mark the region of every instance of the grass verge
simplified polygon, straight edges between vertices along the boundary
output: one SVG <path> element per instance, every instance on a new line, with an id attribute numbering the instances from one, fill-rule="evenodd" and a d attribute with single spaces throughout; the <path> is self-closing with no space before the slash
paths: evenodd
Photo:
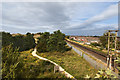
<path id="1" fill-rule="evenodd" d="M 86 47 L 94 50 L 98 52 L 100 52 L 106 54 L 107 54 L 106 50 L 102 51 L 96 48 L 97 47 L 92 47 L 88 45 L 81 43 L 75 40 L 71 40 L 67 39 L 67 40 L 78 44 Z"/>
<path id="2" fill-rule="evenodd" d="M 66 78 L 63 74 L 59 73 L 58 72 L 54 73 L 54 65 L 48 62 L 49 61 L 44 61 L 37 58 L 33 56 L 32 56 L 31 52 L 32 52 L 30 49 L 29 51 L 25 51 L 21 52 L 20 57 L 22 60 L 23 58 L 24 67 L 20 70 L 23 70 L 23 74 L 22 72 L 23 76 L 20 78 L 55 78 L 57 80 L 59 78 Z"/>
<path id="3" fill-rule="evenodd" d="M 65 70 L 76 78 L 83 78 L 87 75 L 89 75 L 93 77 L 94 77 L 97 72 L 97 70 L 95 69 L 86 61 L 79 55 L 74 51 L 72 50 L 62 53 L 58 52 L 51 52 L 41 53 L 37 53 L 39 56 L 44 57 L 51 60 L 55 62 L 64 68 Z"/>

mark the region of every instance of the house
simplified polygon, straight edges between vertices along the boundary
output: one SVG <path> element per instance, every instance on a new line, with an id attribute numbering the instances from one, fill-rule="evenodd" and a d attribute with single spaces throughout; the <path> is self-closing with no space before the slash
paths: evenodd
<path id="1" fill-rule="evenodd" d="M 72 39 L 72 38 L 77 41 L 79 41 L 84 43 L 88 42 L 86 43 L 99 43 L 100 41 L 98 37 L 92 37 L 80 36 L 70 36 L 70 39 Z"/>

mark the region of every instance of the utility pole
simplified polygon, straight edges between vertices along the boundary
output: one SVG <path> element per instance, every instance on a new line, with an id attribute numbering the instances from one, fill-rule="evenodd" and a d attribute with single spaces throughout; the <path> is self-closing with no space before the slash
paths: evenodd
<path id="1" fill-rule="evenodd" d="M 114 54 L 114 58 L 113 59 L 114 59 L 113 64 L 113 69 L 115 72 L 115 65 L 116 55 L 117 41 L 117 34 L 118 30 L 108 30 L 108 48 L 107 61 L 107 68 L 111 69 L 112 65 L 112 58 L 111 49 L 113 49 L 109 46 L 113 44 L 109 44 L 111 43 L 110 39 L 111 41 L 111 37 L 115 37 L 114 43 L 115 42 Z M 115 32 L 115 36 L 111 36 L 111 32 Z"/>
<path id="2" fill-rule="evenodd" d="M 108 31 L 108 48 L 107 61 L 107 68 L 109 68 L 109 59 L 110 55 L 109 57 L 110 51 L 110 31 Z"/>
<path id="3" fill-rule="evenodd" d="M 114 52 L 115 50 L 114 59 L 114 66 L 113 67 L 115 72 L 115 61 L 117 58 L 116 57 L 117 55 L 116 54 L 117 42 L 117 31 L 115 31 L 115 48 Z"/>

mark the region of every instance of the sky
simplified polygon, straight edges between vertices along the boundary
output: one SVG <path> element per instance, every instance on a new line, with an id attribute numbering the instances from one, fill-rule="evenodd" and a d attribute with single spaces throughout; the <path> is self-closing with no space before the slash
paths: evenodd
<path id="1" fill-rule="evenodd" d="M 28 32 L 34 33 L 41 32 L 52 32 L 56 30 L 60 30 L 67 35 L 81 35 L 88 36 L 101 35 L 107 30 L 113 30 L 118 29 L 118 2 L 2 2 L 2 24 L 0 21 L 0 26 L 2 26 L 2 31 L 4 31 L 12 33 L 20 33 L 24 34 Z"/>

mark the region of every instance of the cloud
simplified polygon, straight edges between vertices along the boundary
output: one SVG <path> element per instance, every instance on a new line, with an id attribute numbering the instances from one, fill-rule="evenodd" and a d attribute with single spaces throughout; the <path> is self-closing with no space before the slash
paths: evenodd
<path id="1" fill-rule="evenodd" d="M 93 25 L 98 22 L 105 20 L 110 19 L 110 18 L 118 15 L 118 4 L 115 4 L 110 6 L 100 14 L 97 15 L 92 17 L 84 22 L 80 24 L 73 26 L 71 27 L 75 29 L 75 28 L 78 29 L 83 29 L 88 27 L 91 28 L 92 26 L 95 27 Z"/>
<path id="2" fill-rule="evenodd" d="M 16 28 L 21 29 L 25 29 L 27 30 L 35 28 L 40 29 L 44 29 L 42 28 L 43 26 L 45 30 L 46 28 L 47 30 L 49 25 L 49 29 L 53 29 L 53 30 L 62 28 L 60 27 L 62 26 L 68 26 L 67 21 L 71 20 L 70 19 L 68 15 L 66 15 L 65 10 L 66 9 L 63 4 L 57 3 L 48 3 L 50 4 L 46 3 L 3 3 L 3 13 L 4 13 L 2 17 L 3 21 L 2 25 L 9 25 L 9 27 L 13 28 L 13 26 L 16 26 Z M 46 27 L 47 25 L 47 28 Z M 3 28 L 4 30 L 4 27 Z"/>
<path id="3" fill-rule="evenodd" d="M 104 29 L 107 29 L 110 27 L 105 27 L 109 24 L 97 23 L 105 20 L 107 20 L 115 16 L 117 16 L 117 4 L 115 3 L 89 3 L 91 2 L 85 3 L 87 2 L 83 3 L 67 2 L 68 3 L 60 2 L 62 3 L 54 2 L 32 2 L 8 2 L 2 4 L 2 14 L 3 12 L 2 18 L 3 22 L 1 23 L 0 24 L 2 24 L 2 29 L 5 31 L 9 31 L 13 33 L 25 33 L 29 31 L 30 32 L 40 32 L 49 31 L 51 32 L 59 29 L 68 34 L 72 33 L 81 34 L 80 32 L 82 32 L 85 34 L 89 34 L 89 32 L 93 33 L 91 31 L 95 31 L 99 34 L 100 30 L 99 31 L 100 28 L 102 32 L 104 27 Z M 115 27 L 112 24 L 114 23 L 109 23 L 113 26 L 111 28 Z M 98 32 L 96 31 L 98 30 L 99 30 Z M 87 33 L 84 32 L 87 31 Z M 92 30 L 90 31 L 88 30 Z M 107 7 L 109 8 L 106 8 Z"/>
<path id="4" fill-rule="evenodd" d="M 68 35 L 83 35 L 81 36 L 85 35 L 83 36 L 94 35 L 92 36 L 99 35 L 97 36 L 104 35 L 102 34 L 108 30 L 115 30 L 119 28 L 115 26 L 117 26 L 117 24 L 95 24 L 91 26 L 90 26 L 85 29 L 71 29 L 63 30 L 64 33 Z M 100 27 L 95 27 L 98 26 Z M 90 27 L 90 28 L 89 29 L 89 27 Z"/>
<path id="5" fill-rule="evenodd" d="M 118 2 L 120 0 L 83 0 L 85 1 L 81 0 L 2 0 L 2 2 Z"/>

